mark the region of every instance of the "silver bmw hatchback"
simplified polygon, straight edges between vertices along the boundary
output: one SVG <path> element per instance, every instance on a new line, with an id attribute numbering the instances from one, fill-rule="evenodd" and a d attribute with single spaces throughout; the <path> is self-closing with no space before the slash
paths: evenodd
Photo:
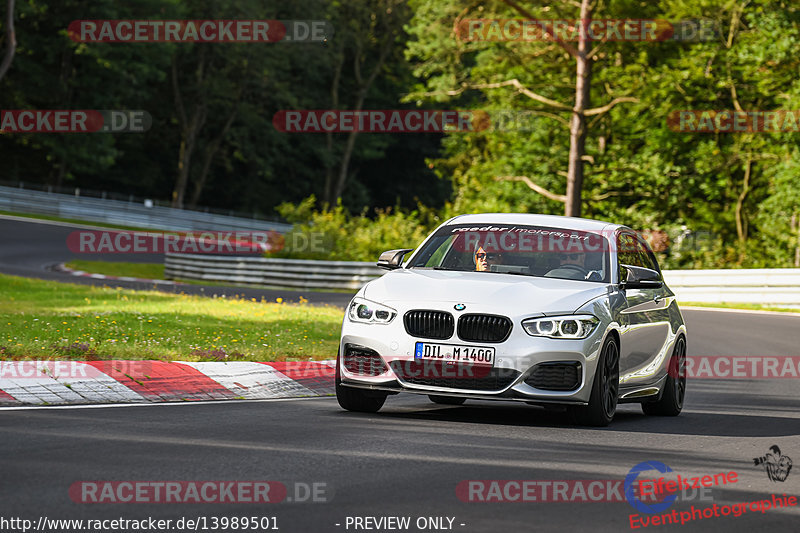
<path id="1" fill-rule="evenodd" d="M 685 393 L 686 328 L 673 292 L 665 285 L 654 253 L 638 233 L 624 226 L 586 219 L 530 214 L 479 214 L 454 217 L 441 225 L 416 249 L 391 250 L 382 254 L 377 264 L 390 272 L 362 287 L 350 303 L 344 317 L 336 368 L 336 395 L 342 409 L 376 413 L 390 395 L 402 392 L 427 395 L 435 403 L 457 405 L 469 400 L 506 400 L 546 406 L 565 406 L 579 425 L 606 426 L 612 421 L 619 403 L 639 402 L 647 415 L 675 416 L 681 412 Z"/>

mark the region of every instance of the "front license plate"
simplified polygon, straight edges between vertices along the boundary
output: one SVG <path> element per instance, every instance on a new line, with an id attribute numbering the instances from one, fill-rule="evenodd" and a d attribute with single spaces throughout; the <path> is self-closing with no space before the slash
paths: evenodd
<path id="1" fill-rule="evenodd" d="M 415 360 L 427 360 L 461 362 L 485 365 L 493 365 L 495 358 L 495 348 L 491 347 L 480 347 L 460 345 L 442 344 L 422 342 L 416 342 L 415 349 Z"/>

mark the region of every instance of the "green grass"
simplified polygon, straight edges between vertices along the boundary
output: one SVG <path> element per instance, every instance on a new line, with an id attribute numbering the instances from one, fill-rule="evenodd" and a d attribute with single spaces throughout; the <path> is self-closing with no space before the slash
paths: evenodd
<path id="1" fill-rule="evenodd" d="M 93 287 L 0 275 L 0 293 L 4 302 L 0 318 L 0 359 L 70 359 L 81 360 L 104 359 L 149 359 L 203 361 L 229 360 L 264 361 L 327 359 L 335 357 L 343 313 L 341 309 L 331 306 L 311 306 L 306 303 L 292 304 L 234 298 L 210 298 L 190 295 Z"/>
<path id="2" fill-rule="evenodd" d="M 780 312 L 789 312 L 800 313 L 800 308 L 794 308 L 776 307 L 758 304 L 742 303 L 729 303 L 725 302 L 719 303 L 682 302 L 678 303 L 682 307 L 701 307 L 722 308 L 748 310 L 758 310 Z"/>
<path id="3" fill-rule="evenodd" d="M 76 270 L 112 276 L 116 276 L 120 277 L 124 276 L 148 279 L 164 279 L 164 264 L 142 263 L 110 262 L 98 261 L 75 260 L 65 264 L 67 267 Z"/>

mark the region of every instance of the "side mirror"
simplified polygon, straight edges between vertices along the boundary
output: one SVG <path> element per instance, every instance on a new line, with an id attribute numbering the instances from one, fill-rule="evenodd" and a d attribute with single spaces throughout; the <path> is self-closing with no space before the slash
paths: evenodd
<path id="1" fill-rule="evenodd" d="M 391 270 L 401 268 L 402 263 L 404 256 L 409 252 L 414 250 L 412 249 L 398 249 L 383 252 L 378 259 L 377 266 L 382 269 Z"/>
<path id="2" fill-rule="evenodd" d="M 642 267 L 622 264 L 623 271 L 627 274 L 625 279 L 620 279 L 620 287 L 623 289 L 654 289 L 662 287 L 663 283 L 658 272 L 654 270 Z"/>

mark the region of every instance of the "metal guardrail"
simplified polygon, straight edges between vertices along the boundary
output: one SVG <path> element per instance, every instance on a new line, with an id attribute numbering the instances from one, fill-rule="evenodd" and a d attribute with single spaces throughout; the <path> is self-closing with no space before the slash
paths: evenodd
<path id="1" fill-rule="evenodd" d="M 217 256 L 193 254 L 177 254 L 167 253 L 165 261 L 165 279 L 185 279 L 211 281 L 221 281 L 246 284 L 307 289 L 344 289 L 357 290 L 367 282 L 381 276 L 385 271 L 378 268 L 372 263 L 341 261 L 318 261 L 283 259 L 243 256 Z"/>
<path id="2" fill-rule="evenodd" d="M 699 270 L 663 270 L 665 282 L 676 294 L 680 301 L 718 303 L 724 302 L 739 303 L 800 305 L 800 269 L 788 268 L 784 269 L 721 269 Z"/>
<path id="3" fill-rule="evenodd" d="M 268 221 L 153 205 L 149 207 L 143 203 L 72 195 L 10 187 L 0 186 L 0 210 L 55 216 L 91 222 L 97 222 L 143 228 L 177 231 L 276 231 L 284 233 L 291 229 L 291 225 Z"/>
<path id="4" fill-rule="evenodd" d="M 298 260 L 235 256 L 218 256 L 187 254 L 166 254 L 165 275 L 168 279 L 183 279 L 230 282 L 278 287 L 357 290 L 365 283 L 386 273 L 370 262 L 326 261 Z M 800 305 L 800 269 L 731 269 L 727 270 L 664 270 L 663 274 L 667 284 L 676 294 L 680 301 L 716 303 L 723 302 L 796 305 Z"/>

